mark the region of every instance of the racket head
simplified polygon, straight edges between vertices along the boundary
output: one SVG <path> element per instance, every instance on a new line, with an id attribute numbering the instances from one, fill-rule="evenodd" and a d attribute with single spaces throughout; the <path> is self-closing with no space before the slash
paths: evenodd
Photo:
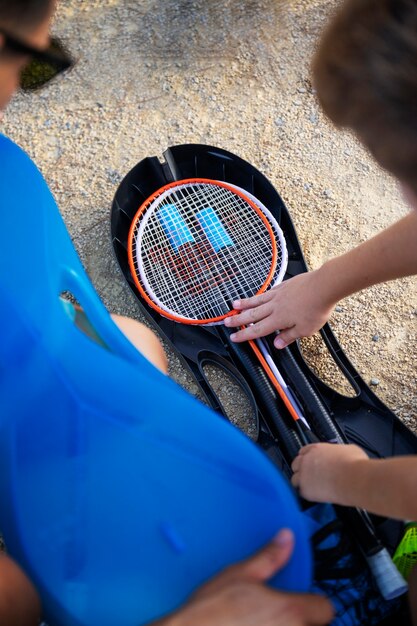
<path id="1" fill-rule="evenodd" d="M 270 285 L 266 290 L 277 285 L 283 281 L 288 265 L 288 251 L 284 234 L 276 219 L 271 212 L 262 202 L 249 192 L 235 185 L 229 183 L 229 186 L 241 192 L 255 204 L 263 213 L 270 223 L 274 233 L 277 244 L 278 253 L 280 254 L 280 259 L 277 265 L 276 270 Z"/>
<path id="2" fill-rule="evenodd" d="M 281 281 L 285 272 L 287 261 L 285 241 L 281 229 L 273 216 L 258 200 L 238 187 L 219 181 L 202 178 L 194 178 L 174 182 L 159 189 L 140 206 L 131 224 L 128 240 L 128 258 L 132 278 L 141 295 L 150 306 L 164 316 L 181 323 L 208 325 L 222 323 L 225 318 L 234 314 L 232 300 L 259 294 Z"/>

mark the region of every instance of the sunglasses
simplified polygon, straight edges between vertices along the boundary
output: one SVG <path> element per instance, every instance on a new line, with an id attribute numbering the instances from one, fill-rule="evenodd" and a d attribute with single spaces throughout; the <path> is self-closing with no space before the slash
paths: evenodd
<path id="1" fill-rule="evenodd" d="M 16 54 L 23 55 L 31 57 L 31 60 L 21 73 L 20 80 L 20 87 L 25 91 L 35 90 L 43 86 L 61 73 L 70 68 L 74 65 L 74 61 L 61 42 L 57 38 L 52 38 L 49 47 L 43 51 L 30 46 L 2 31 L 0 31 L 4 38 L 4 49 Z"/>

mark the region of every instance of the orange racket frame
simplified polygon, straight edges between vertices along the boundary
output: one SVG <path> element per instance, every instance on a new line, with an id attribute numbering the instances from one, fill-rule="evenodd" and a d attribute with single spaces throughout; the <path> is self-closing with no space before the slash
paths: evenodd
<path id="1" fill-rule="evenodd" d="M 234 194 L 239 196 L 253 208 L 264 224 L 270 236 L 272 256 L 271 265 L 269 272 L 264 284 L 258 291 L 256 296 L 266 291 L 272 281 L 277 263 L 278 255 L 278 251 L 273 230 L 268 220 L 262 211 L 254 202 L 238 189 L 226 183 L 203 178 L 192 178 L 177 181 L 164 186 L 152 194 L 139 208 L 133 220 L 129 231 L 127 251 L 130 271 L 135 285 L 146 302 L 154 309 L 163 316 L 177 322 L 192 325 L 207 325 L 222 321 L 226 318 L 235 314 L 233 310 L 225 314 L 219 316 L 201 320 L 194 321 L 180 316 L 176 316 L 160 307 L 152 300 L 143 287 L 137 275 L 133 253 L 134 241 L 138 225 L 145 212 L 156 199 L 165 192 L 181 185 L 192 184 L 208 184 L 223 187 Z"/>

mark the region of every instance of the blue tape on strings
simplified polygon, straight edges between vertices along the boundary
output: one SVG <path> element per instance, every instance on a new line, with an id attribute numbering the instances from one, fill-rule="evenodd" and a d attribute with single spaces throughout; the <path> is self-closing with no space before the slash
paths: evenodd
<path id="1" fill-rule="evenodd" d="M 218 217 L 216 213 L 210 206 L 196 213 L 196 217 L 200 225 L 216 253 L 220 251 L 223 248 L 234 245 L 233 241 L 230 237 L 225 228 Z"/>
<path id="2" fill-rule="evenodd" d="M 180 247 L 186 243 L 194 243 L 195 240 L 189 228 L 174 204 L 169 204 L 159 208 L 156 214 L 161 225 L 174 251 L 177 252 Z"/>

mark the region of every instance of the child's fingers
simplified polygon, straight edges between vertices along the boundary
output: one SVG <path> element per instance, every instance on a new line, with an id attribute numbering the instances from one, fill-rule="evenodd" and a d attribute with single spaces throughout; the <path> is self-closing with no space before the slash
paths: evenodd
<path id="1" fill-rule="evenodd" d="M 298 471 L 294 471 L 294 472 L 291 478 L 291 483 L 294 488 L 298 489 L 300 484 L 300 474 Z"/>
<path id="2" fill-rule="evenodd" d="M 298 339 L 300 338 L 298 334 L 295 325 L 294 327 L 280 331 L 279 335 L 275 338 L 274 342 L 274 346 L 278 349 L 282 349 L 286 347 Z"/>
<path id="3" fill-rule="evenodd" d="M 253 324 L 269 317 L 273 311 L 270 304 L 267 303 L 255 308 L 250 308 L 240 313 L 230 316 L 225 319 L 225 325 L 228 327 L 237 327 L 239 326 Z"/>
<path id="4" fill-rule="evenodd" d="M 228 567 L 213 578 L 197 591 L 197 596 L 207 595 L 220 588 L 223 588 L 232 582 L 240 581 L 253 582 L 264 582 L 268 580 L 285 566 L 290 558 L 294 548 L 294 536 L 292 531 L 288 529 L 282 529 L 273 539 L 270 543 L 265 546 L 255 554 L 244 560 Z"/>
<path id="5" fill-rule="evenodd" d="M 297 457 L 296 456 L 291 465 L 291 468 L 294 473 L 299 472 L 300 470 L 306 454 L 311 452 L 319 445 L 324 445 L 320 444 L 313 443 L 302 447 L 299 451 Z"/>
<path id="6" fill-rule="evenodd" d="M 270 320 L 266 319 L 258 322 L 238 331 L 229 336 L 233 342 L 239 342 L 251 340 L 259 338 L 267 335 L 273 332 L 274 328 L 271 324 Z"/>
<path id="7" fill-rule="evenodd" d="M 320 446 L 324 445 L 320 442 L 321 443 L 313 443 L 303 446 L 299 451 L 299 456 L 302 456 L 310 452 L 319 446 Z"/>
<path id="8" fill-rule="evenodd" d="M 233 575 L 242 580 L 263 582 L 269 579 L 286 565 L 294 549 L 294 536 L 291 530 L 287 529 L 282 529 L 276 536 L 271 543 L 261 549 L 258 553 L 246 560 L 230 568 Z"/>
<path id="9" fill-rule="evenodd" d="M 244 299 L 236 300 L 233 303 L 233 308 L 237 310 L 245 310 L 250 308 L 259 307 L 259 306 L 269 302 L 273 296 L 273 290 L 264 293 L 259 295 Z"/>

